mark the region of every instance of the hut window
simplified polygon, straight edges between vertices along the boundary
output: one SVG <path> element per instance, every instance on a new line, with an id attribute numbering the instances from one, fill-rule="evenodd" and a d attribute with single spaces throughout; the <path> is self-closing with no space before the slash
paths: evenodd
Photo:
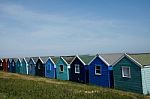
<path id="1" fill-rule="evenodd" d="M 80 73 L 80 65 L 79 64 L 75 64 L 75 73 Z"/>
<path id="2" fill-rule="evenodd" d="M 122 77 L 124 77 L 131 78 L 130 69 L 130 67 L 126 66 L 122 66 Z"/>
<path id="3" fill-rule="evenodd" d="M 63 72 L 64 70 L 64 66 L 62 65 L 60 65 L 60 72 Z"/>
<path id="4" fill-rule="evenodd" d="M 48 64 L 48 70 L 52 71 L 51 70 L 51 64 Z"/>
<path id="5" fill-rule="evenodd" d="M 99 66 L 95 66 L 95 75 L 101 75 L 101 67 Z"/>
<path id="6" fill-rule="evenodd" d="M 40 64 L 38 64 L 38 69 L 40 69 Z"/>

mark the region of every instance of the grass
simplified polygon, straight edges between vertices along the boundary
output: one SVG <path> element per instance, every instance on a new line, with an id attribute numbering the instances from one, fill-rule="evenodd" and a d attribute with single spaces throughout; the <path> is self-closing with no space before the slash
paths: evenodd
<path id="1" fill-rule="evenodd" d="M 150 99 L 149 97 L 138 94 L 120 91 L 112 89 L 98 87 L 96 86 L 87 85 L 83 84 L 80 84 L 68 81 L 63 81 L 52 79 L 37 77 L 22 75 L 11 73 L 0 72 L 0 99 Z"/>

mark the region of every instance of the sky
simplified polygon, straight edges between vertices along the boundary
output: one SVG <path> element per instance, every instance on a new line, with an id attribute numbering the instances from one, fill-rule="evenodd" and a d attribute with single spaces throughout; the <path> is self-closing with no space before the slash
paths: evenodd
<path id="1" fill-rule="evenodd" d="M 0 57 L 17 57 L 36 56 L 40 56 L 67 55 L 86 54 L 109 53 L 128 53 L 146 53 L 150 52 L 150 0 L 0 0 Z"/>

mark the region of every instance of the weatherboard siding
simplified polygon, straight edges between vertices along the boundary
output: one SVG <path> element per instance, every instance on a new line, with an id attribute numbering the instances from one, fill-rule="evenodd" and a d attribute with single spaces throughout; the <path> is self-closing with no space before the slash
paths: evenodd
<path id="1" fill-rule="evenodd" d="M 143 90 L 143 94 L 146 94 L 144 95 L 149 94 L 150 94 L 150 67 L 145 67 L 141 69 L 142 73 L 142 82 Z"/>
<path id="2" fill-rule="evenodd" d="M 68 65 L 64 62 L 62 58 L 60 58 L 57 63 L 56 66 L 56 74 L 57 72 L 56 76 L 57 74 L 57 79 L 64 80 L 69 80 L 69 72 Z M 60 65 L 63 65 L 64 67 L 64 71 L 62 72 L 60 72 Z"/>
<path id="3" fill-rule="evenodd" d="M 134 92 L 139 93 L 143 93 L 142 88 L 142 82 L 141 71 L 141 67 L 140 67 L 126 57 L 125 57 L 119 61 L 113 68 L 114 80 L 114 86 L 117 90 L 118 89 L 126 91 Z M 130 67 L 131 77 L 132 78 L 126 78 L 122 77 L 122 66 L 128 66 Z"/>
<path id="4" fill-rule="evenodd" d="M 16 73 L 21 73 L 21 69 L 22 65 L 20 61 L 18 60 L 16 63 Z"/>
<path id="5" fill-rule="evenodd" d="M 70 80 L 73 81 L 77 82 L 86 83 L 86 74 L 85 65 L 76 57 L 74 61 L 71 63 L 70 68 Z M 75 73 L 75 64 L 78 64 L 80 68 L 80 73 Z"/>
<path id="6" fill-rule="evenodd" d="M 28 74 L 28 65 L 23 58 L 22 64 L 21 73 L 24 74 Z"/>
<path id="7" fill-rule="evenodd" d="M 32 75 L 35 76 L 35 70 L 36 64 L 34 64 L 34 62 L 30 59 L 28 63 L 28 75 Z"/>
<path id="8" fill-rule="evenodd" d="M 36 76 L 40 76 L 44 77 L 45 75 L 45 64 L 40 61 L 42 60 L 38 59 L 38 62 L 37 60 L 35 70 Z M 37 67 L 40 66 L 40 68 Z"/>
<path id="9" fill-rule="evenodd" d="M 2 65 L 3 69 L 3 71 L 7 72 L 8 71 L 8 67 L 6 59 L 3 59 Z"/>
<path id="10" fill-rule="evenodd" d="M 9 73 L 10 71 L 10 66 L 11 64 L 9 58 L 7 61 L 8 69 Z"/>
<path id="11" fill-rule="evenodd" d="M 96 57 L 91 63 L 89 66 L 89 83 L 95 85 L 106 87 L 110 87 L 110 77 L 108 67 L 99 57 Z M 101 75 L 95 75 L 95 65 L 102 67 L 101 68 Z"/>
<path id="12" fill-rule="evenodd" d="M 54 67 L 55 63 L 54 65 L 50 59 L 48 59 L 45 65 L 45 77 L 52 78 L 56 78 L 55 75 L 55 71 L 56 73 L 55 69 L 55 65 Z M 50 67 L 51 65 L 51 70 L 49 69 Z"/>
<path id="13" fill-rule="evenodd" d="M 13 58 L 12 61 L 11 60 L 9 71 L 13 73 L 17 72 L 16 71 L 16 63 Z"/>

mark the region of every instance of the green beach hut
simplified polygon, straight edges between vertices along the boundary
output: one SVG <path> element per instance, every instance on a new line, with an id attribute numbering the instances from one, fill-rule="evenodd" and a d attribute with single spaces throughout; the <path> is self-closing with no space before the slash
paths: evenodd
<path id="1" fill-rule="evenodd" d="M 125 54 L 117 61 L 113 64 L 113 68 L 114 82 L 114 88 L 122 90 L 127 91 L 138 93 L 145 94 L 150 94 L 150 53 L 141 53 L 139 54 Z"/>

